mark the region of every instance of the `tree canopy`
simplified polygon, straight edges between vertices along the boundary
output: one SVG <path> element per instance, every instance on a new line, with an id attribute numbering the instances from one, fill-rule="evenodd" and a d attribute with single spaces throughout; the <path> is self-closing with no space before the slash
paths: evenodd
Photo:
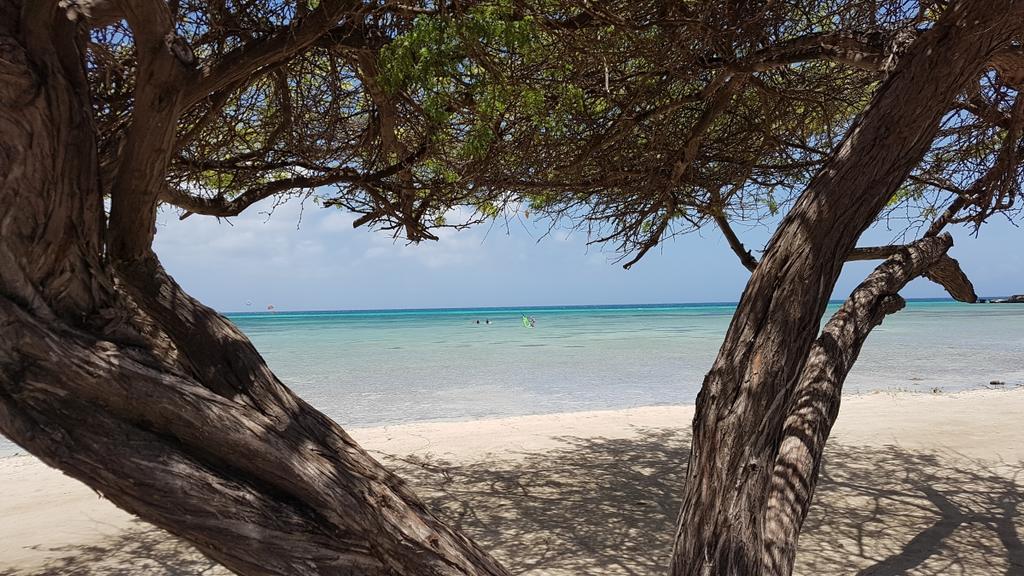
<path id="1" fill-rule="evenodd" d="M 632 263 L 663 239 L 715 221 L 749 266 L 753 263 L 728 223 L 755 222 L 784 211 L 805 182 L 826 161 L 901 54 L 942 13 L 942 2 L 800 0 L 770 3 L 697 3 L 495 0 L 437 5 L 360 2 L 172 3 L 178 40 L 199 71 L 185 92 L 163 199 L 189 213 L 231 216 L 260 199 L 314 193 L 322 203 L 357 213 L 356 225 L 370 224 L 414 241 L 435 238 L 430 229 L 510 216 L 541 217 L 587 229 L 593 242 L 611 242 Z M 929 151 L 893 198 L 886 213 L 911 234 L 927 230 L 934 220 L 980 224 L 996 212 L 1018 213 L 1020 107 L 1015 86 L 1022 79 L 1024 52 L 1015 44 L 992 56 L 993 67 L 955 101 Z M 92 27 L 89 63 L 106 174 L 113 172 L 132 108 L 136 58 L 128 21 Z M 455 205 L 474 208 L 469 222 L 447 220 Z"/>

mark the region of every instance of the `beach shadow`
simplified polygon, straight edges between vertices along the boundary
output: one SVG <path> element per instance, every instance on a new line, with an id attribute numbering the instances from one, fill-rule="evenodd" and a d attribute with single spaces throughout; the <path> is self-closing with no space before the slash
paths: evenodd
<path id="1" fill-rule="evenodd" d="M 204 556 L 187 543 L 176 538 L 165 531 L 140 520 L 134 520 L 129 528 L 119 534 L 100 543 L 89 545 L 69 545 L 46 549 L 54 558 L 42 566 L 29 571 L 19 570 L 0 570 L 0 576 L 116 576 L 131 576 L 148 575 L 171 576 L 229 576 L 230 572 Z"/>
<path id="2" fill-rule="evenodd" d="M 540 453 L 502 455 L 496 460 L 460 465 L 429 457 L 386 458 L 445 519 L 465 530 L 500 558 L 514 574 L 648 575 L 665 574 L 674 534 L 683 467 L 688 457 L 688 433 L 682 429 L 639 430 L 633 439 L 563 438 L 564 447 Z M 917 453 L 897 447 L 861 447 L 832 443 L 828 447 L 823 477 L 800 541 L 796 575 L 866 575 L 1024 574 L 1024 547 L 1021 542 L 1024 465 L 973 461 L 958 454 Z"/>
<path id="3" fill-rule="evenodd" d="M 665 575 L 674 532 L 683 469 L 688 456 L 688 430 L 637 429 L 633 438 L 560 438 L 560 447 L 546 451 L 502 453 L 474 462 L 452 462 L 427 454 L 377 455 L 409 482 L 433 510 L 493 552 L 514 574 L 589 575 Z M 867 575 L 1024 574 L 1024 546 L 1021 542 L 1024 468 L 1021 463 L 978 462 L 957 454 L 908 451 L 898 447 L 862 447 L 830 442 L 821 481 L 799 546 L 796 575 Z M 183 543 L 140 521 L 129 531 L 101 545 L 69 547 L 53 550 L 55 557 L 41 571 L 21 572 L 0 569 L 0 576 L 120 576 L 138 573 L 157 576 L 220 575 L 229 573 Z"/>
<path id="4" fill-rule="evenodd" d="M 830 446 L 819 492 L 815 499 L 798 555 L 798 565 L 804 573 L 844 573 L 862 576 L 973 574 L 1024 574 L 1024 546 L 1021 542 L 1024 468 L 1023 463 L 989 462 L 974 460 L 952 452 L 929 453 L 915 452 L 892 446 L 868 449 L 838 444 Z"/>
<path id="5" fill-rule="evenodd" d="M 501 560 L 515 574 L 530 572 L 560 574 L 663 574 L 669 558 L 684 464 L 688 457 L 688 443 L 678 430 L 642 430 L 635 438 L 623 439 L 562 437 L 562 447 L 543 452 L 498 455 L 499 459 L 458 465 L 431 457 L 412 456 L 401 459 L 384 457 L 444 519 L 466 531 Z"/>

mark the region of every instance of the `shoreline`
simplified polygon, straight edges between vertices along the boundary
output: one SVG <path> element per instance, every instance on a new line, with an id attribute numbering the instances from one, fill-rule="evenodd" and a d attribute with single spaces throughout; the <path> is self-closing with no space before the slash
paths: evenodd
<path id="1" fill-rule="evenodd" d="M 458 425 L 484 423 L 499 423 L 522 419 L 596 415 L 652 409 L 666 409 L 693 410 L 695 405 L 691 403 L 680 404 L 668 403 L 658 403 L 624 407 L 566 411 L 541 412 L 526 414 L 504 415 L 489 415 L 478 417 L 461 417 L 428 419 L 367 426 L 349 426 L 339 423 L 346 432 L 354 436 L 358 433 L 366 433 L 373 434 L 410 428 L 423 427 L 432 428 L 436 426 L 442 428 L 447 425 Z M 851 399 L 872 397 L 877 395 L 919 397 L 956 397 L 985 392 L 1004 393 L 1024 389 L 1024 382 L 1006 382 L 1002 385 L 980 384 L 976 386 L 947 391 L 939 387 L 938 391 L 900 387 L 844 392 L 842 402 L 843 407 Z M 0 452 L 0 463 L 9 458 L 34 457 L 15 445 L 16 452 L 10 453 Z M 0 437 L 0 441 L 12 444 L 6 438 Z"/>
<path id="2" fill-rule="evenodd" d="M 493 418 L 458 422 L 422 422 L 347 430 L 357 442 L 405 478 L 437 513 L 458 524 L 516 571 L 532 574 L 658 574 L 670 545 L 678 487 L 688 451 L 692 404 Z M 826 456 L 821 487 L 802 539 L 797 574 L 846 574 L 876 566 L 904 566 L 909 560 L 903 551 L 936 524 L 948 528 L 932 546 L 910 559 L 923 568 L 954 559 L 966 565 L 965 573 L 1024 571 L 1024 519 L 1024 434 L 1017 425 L 1024 408 L 1024 388 L 1008 387 L 939 394 L 883 391 L 845 396 Z M 119 510 L 81 484 L 46 466 L 29 454 L 0 458 L 0 518 L 0 574 L 7 576 L 131 573 L 165 575 L 226 574 L 181 541 Z M 998 569 L 1000 558 L 982 557 L 980 546 L 1003 551 L 1007 569 Z"/>

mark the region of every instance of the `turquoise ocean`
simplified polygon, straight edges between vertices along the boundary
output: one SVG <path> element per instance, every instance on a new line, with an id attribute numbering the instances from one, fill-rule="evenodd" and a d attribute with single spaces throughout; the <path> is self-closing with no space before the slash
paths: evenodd
<path id="1" fill-rule="evenodd" d="M 675 404 L 692 404 L 731 319 L 735 304 L 683 304 L 671 305 L 528 307 L 511 308 L 240 313 L 228 315 L 251 339 L 279 377 L 306 400 L 346 427 L 366 427 L 424 421 L 455 420 Z M 943 393 L 989 386 L 991 381 L 1004 381 L 1006 388 L 1024 385 L 1024 305 L 978 304 L 918 300 L 888 319 L 872 333 L 844 388 L 847 394 L 894 390 Z M 18 449 L 0 438 L 0 455 L 9 455 Z M 535 327 L 523 327 L 522 315 L 533 317 Z"/>

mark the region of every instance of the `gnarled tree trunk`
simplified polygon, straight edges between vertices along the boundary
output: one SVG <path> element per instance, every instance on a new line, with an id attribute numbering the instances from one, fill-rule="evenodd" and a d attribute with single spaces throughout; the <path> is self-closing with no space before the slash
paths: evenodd
<path id="1" fill-rule="evenodd" d="M 672 562 L 673 575 L 715 575 L 788 574 L 792 568 L 793 551 L 816 475 L 816 462 L 825 439 L 805 440 L 791 418 L 799 419 L 807 405 L 800 384 L 804 370 L 815 371 L 825 360 L 845 367 L 834 375 L 840 385 L 851 362 L 838 362 L 840 356 L 851 352 L 828 344 L 827 333 L 812 352 L 821 318 L 847 255 L 925 152 L 954 96 L 976 77 L 992 53 L 1022 29 L 1024 3 L 1007 0 L 978 0 L 953 3 L 940 21 L 913 44 L 876 93 L 875 98 L 820 173 L 815 176 L 778 229 L 748 283 L 719 354 L 698 395 L 692 447 Z M 814 458 L 793 462 L 794 443 L 806 442 Z M 830 429 L 835 410 L 827 408 L 816 433 Z M 803 486 L 779 488 L 777 482 L 809 482 Z"/>
<path id="2" fill-rule="evenodd" d="M 782 435 L 774 465 L 768 496 L 762 562 L 769 574 L 789 574 L 792 570 L 797 550 L 796 544 L 816 486 L 825 444 L 839 411 L 843 384 L 869 334 L 886 316 L 903 308 L 906 302 L 897 294 L 908 282 L 920 276 L 929 275 L 937 269 L 949 273 L 939 282 L 962 301 L 976 302 L 973 287 L 955 260 L 945 255 L 952 244 L 952 238 L 945 234 L 937 237 L 927 237 L 901 249 L 890 257 L 862 282 L 826 324 L 812 346 L 788 405 Z"/>
<path id="3" fill-rule="evenodd" d="M 271 372 L 248 340 L 225 319 L 186 295 L 162 269 L 151 249 L 157 197 L 179 103 L 161 89 L 178 78 L 172 41 L 166 39 L 160 20 L 133 16 L 134 2 L 122 2 L 135 32 L 141 68 L 150 75 L 136 88 L 136 121 L 110 190 L 113 210 L 108 224 L 104 216 L 96 149 L 78 30 L 51 1 L 0 0 L 0 431 L 38 457 L 107 496 L 113 503 L 193 543 L 199 550 L 237 572 L 252 575 L 319 574 L 506 574 L 503 568 L 479 547 L 435 518 L 402 481 L 371 458 L 340 427 L 294 395 Z"/>

